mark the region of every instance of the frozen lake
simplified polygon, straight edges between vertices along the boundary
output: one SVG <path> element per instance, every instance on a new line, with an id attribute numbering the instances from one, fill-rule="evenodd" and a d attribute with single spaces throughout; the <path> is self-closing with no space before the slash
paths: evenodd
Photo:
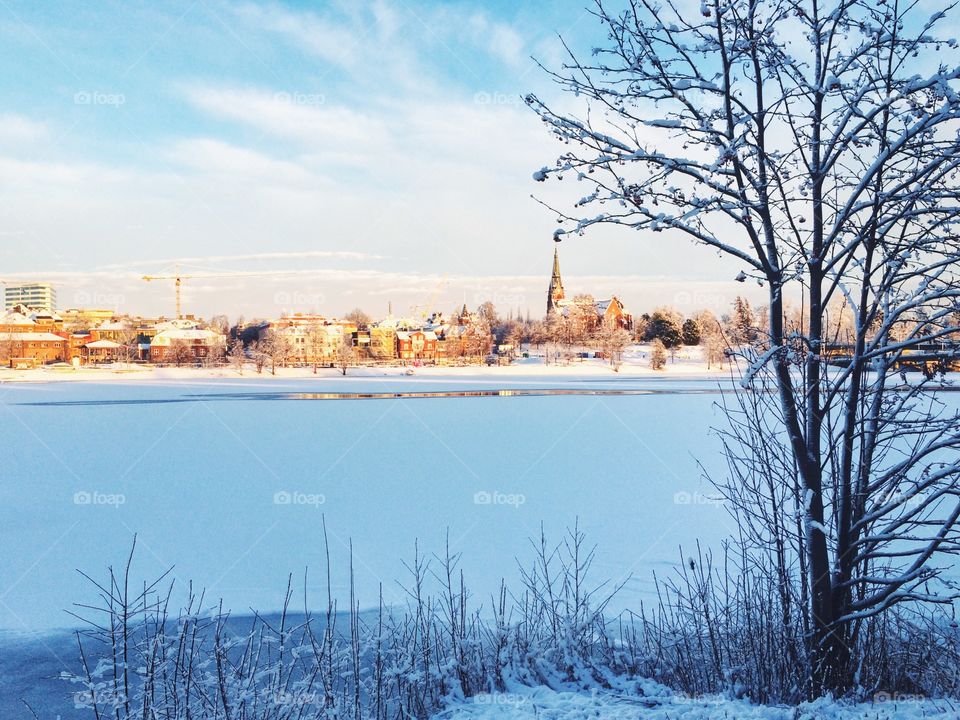
<path id="1" fill-rule="evenodd" d="M 485 601 L 503 578 L 516 578 L 514 557 L 530 558 L 527 539 L 544 530 L 554 541 L 577 520 L 599 551 L 593 579 L 618 581 L 632 575 L 617 605 L 628 606 L 650 595 L 652 570 L 664 571 L 676 562 L 680 545 L 691 549 L 698 538 L 712 544 L 729 533 L 729 522 L 695 462 L 721 470 L 717 441 L 707 431 L 722 419 L 714 406 L 721 381 L 613 378 L 604 380 L 503 377 L 248 379 L 184 382 L 7 384 L 0 386 L 2 481 L 0 485 L 0 629 L 34 631 L 77 624 L 63 610 L 96 598 L 76 569 L 101 576 L 107 565 L 121 566 L 135 532 L 139 536 L 135 580 L 147 580 L 170 568 L 180 583 L 192 580 L 237 613 L 278 610 L 289 572 L 300 578 L 310 568 L 308 586 L 318 608 L 325 597 L 321 518 L 325 516 L 331 544 L 335 590 L 347 606 L 347 545 L 353 539 L 358 597 L 362 607 L 376 606 L 381 583 L 386 603 L 402 602 L 403 561 L 412 559 L 415 540 L 423 553 L 441 552 L 448 527 L 452 551 L 458 552 L 476 603 Z"/>

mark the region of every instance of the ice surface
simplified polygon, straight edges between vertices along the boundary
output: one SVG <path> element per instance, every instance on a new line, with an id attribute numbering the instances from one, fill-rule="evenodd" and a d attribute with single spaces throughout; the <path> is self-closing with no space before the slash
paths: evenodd
<path id="1" fill-rule="evenodd" d="M 300 379 L 29 384 L 1 386 L 3 480 L 0 489 L 0 545 L 4 550 L 0 628 L 27 631 L 75 624 L 62 610 L 95 597 L 76 569 L 94 573 L 123 561 L 135 531 L 140 538 L 134 579 L 146 580 L 171 567 L 181 584 L 192 578 L 235 612 L 279 609 L 288 572 L 300 577 L 308 566 L 310 588 L 319 603 L 324 562 L 321 517 L 326 516 L 338 592 L 347 590 L 346 546 L 353 539 L 359 601 L 365 607 L 375 606 L 381 582 L 387 602 L 401 602 L 402 559 L 411 559 L 416 539 L 423 553 L 440 552 L 448 527 L 452 551 L 462 553 L 467 583 L 482 602 L 504 577 L 516 577 L 514 556 L 528 557 L 526 538 L 544 529 L 555 540 L 575 519 L 599 547 L 595 578 L 617 580 L 633 574 L 620 600 L 629 605 L 650 592 L 652 569 L 664 570 L 678 559 L 678 546 L 718 540 L 728 532 L 729 519 L 700 476 L 695 457 L 719 471 L 718 447 L 707 431 L 719 418 L 713 394 L 610 396 L 458 398 L 345 401 L 260 400 L 258 393 L 338 391 L 451 390 L 498 387 L 715 389 L 719 381 L 612 379 L 591 381 L 504 376 L 493 377 L 417 377 Z"/>

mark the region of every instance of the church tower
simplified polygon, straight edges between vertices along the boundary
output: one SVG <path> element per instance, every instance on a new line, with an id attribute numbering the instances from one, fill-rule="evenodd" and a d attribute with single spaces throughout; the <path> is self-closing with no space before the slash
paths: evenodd
<path id="1" fill-rule="evenodd" d="M 547 307 L 547 315 L 559 311 L 559 304 L 565 297 L 560 272 L 558 252 L 555 247 L 552 276 L 548 292 Z"/>

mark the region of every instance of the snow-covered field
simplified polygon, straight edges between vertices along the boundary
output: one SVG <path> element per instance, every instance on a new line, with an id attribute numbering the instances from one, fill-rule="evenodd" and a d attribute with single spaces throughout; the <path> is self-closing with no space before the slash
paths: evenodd
<path id="1" fill-rule="evenodd" d="M 49 370 L 17 375 L 33 381 L 0 383 L 0 549 L 0 717 L 26 717 L 17 697 L 51 698 L 50 708 L 68 707 L 71 689 L 53 677 L 77 658 L 65 629 L 78 623 L 63 610 L 97 599 L 77 568 L 100 577 L 106 565 L 122 566 L 135 532 L 139 541 L 132 580 L 136 585 L 171 568 L 181 588 L 191 579 L 236 614 L 280 609 L 289 573 L 301 582 L 305 568 L 313 608 L 325 603 L 323 518 L 331 544 L 334 593 L 348 605 L 348 544 L 353 541 L 357 596 L 362 608 L 376 607 L 381 586 L 386 604 L 404 604 L 404 560 L 441 552 L 448 537 L 451 551 L 459 554 L 474 605 L 487 603 L 503 577 L 516 584 L 516 562 L 532 557 L 527 539 L 544 530 L 553 541 L 576 522 L 598 548 L 593 580 L 626 583 L 610 611 L 652 599 L 652 574 L 669 574 L 683 548 L 715 547 L 733 528 L 696 462 L 719 473 L 724 466 L 709 428 L 723 421 L 713 404 L 735 384 L 690 362 L 683 372 L 652 374 L 637 363 L 616 374 L 600 361 L 569 368 L 531 364 L 508 368 L 394 369 L 356 371 L 343 378 L 335 371 L 290 371 L 277 377 L 192 370 L 157 370 L 135 376 L 102 370 L 72 382 L 49 382 Z M 619 697 L 518 690 L 505 696 L 485 696 L 443 713 L 444 719 L 537 718 L 904 717 L 956 717 L 928 703 L 907 702 L 908 714 L 891 713 L 891 705 L 796 716 L 790 711 L 674 698 L 649 708 Z M 395 395 L 399 397 L 340 399 L 337 394 Z M 493 396 L 457 396 L 462 392 L 512 391 Z"/>
<path id="2" fill-rule="evenodd" d="M 93 595 L 75 569 L 96 572 L 123 559 L 135 532 L 139 535 L 136 577 L 146 579 L 171 567 L 179 581 L 195 580 L 237 612 L 278 609 L 288 574 L 311 568 L 310 588 L 319 593 L 323 556 L 321 517 L 326 517 L 337 587 L 346 589 L 346 545 L 353 540 L 359 602 L 374 607 L 381 582 L 387 602 L 401 602 L 402 559 L 411 559 L 416 540 L 422 552 L 439 552 L 448 529 L 452 550 L 461 553 L 467 580 L 479 598 L 487 598 L 502 576 L 516 577 L 514 556 L 528 557 L 526 539 L 539 533 L 541 522 L 551 539 L 577 521 L 599 548 L 596 580 L 633 577 L 620 597 L 628 605 L 650 592 L 651 570 L 668 568 L 678 557 L 678 546 L 691 547 L 697 538 L 714 542 L 728 532 L 726 515 L 701 477 L 695 458 L 719 470 L 717 446 L 707 431 L 720 418 L 713 408 L 717 386 L 730 382 L 631 378 L 608 373 L 603 378 L 525 375 L 501 369 L 476 375 L 437 373 L 368 377 L 252 378 L 1 385 L 3 483 L 0 489 L 0 540 L 6 559 L 0 569 L 0 629 L 33 630 L 74 624 L 62 610 Z M 298 399 L 305 393 L 451 392 L 506 389 L 679 390 L 685 394 L 599 395 L 339 400 Z"/>
<path id="3" fill-rule="evenodd" d="M 667 694 L 645 698 L 611 693 L 560 692 L 544 688 L 524 689 L 519 687 L 516 692 L 478 696 L 463 704 L 438 714 L 433 720 L 580 720 L 587 718 L 595 720 L 904 720 L 924 718 L 928 720 L 953 720 L 960 715 L 960 706 L 953 702 L 924 700 L 907 696 L 898 698 L 880 695 L 871 703 L 850 704 L 821 700 L 794 708 L 751 705 L 745 702 L 720 698 L 689 698 Z"/>
<path id="4" fill-rule="evenodd" d="M 715 378 L 728 376 L 729 366 L 707 368 L 699 347 L 678 348 L 664 370 L 653 371 L 649 365 L 650 346 L 646 343 L 629 347 L 624 353 L 623 363 L 615 373 L 607 360 L 592 358 L 578 358 L 548 365 L 543 362 L 543 351 L 534 350 L 530 358 L 518 358 L 510 366 L 492 367 L 474 365 L 415 368 L 396 366 L 351 368 L 348 375 L 375 378 L 399 376 L 412 372 L 419 376 L 436 378 L 475 377 L 501 378 L 536 377 L 563 378 L 641 377 L 656 378 L 684 377 Z M 234 368 L 159 367 L 120 363 L 75 368 L 63 363 L 26 370 L 0 367 L 0 385 L 13 382 L 81 382 L 117 380 L 126 382 L 133 381 L 223 379 L 237 379 L 241 377 Z M 316 378 L 312 368 L 278 368 L 274 377 L 267 369 L 259 376 L 249 363 L 241 376 L 265 379 Z M 340 374 L 337 370 L 320 369 L 319 375 L 328 377 Z"/>

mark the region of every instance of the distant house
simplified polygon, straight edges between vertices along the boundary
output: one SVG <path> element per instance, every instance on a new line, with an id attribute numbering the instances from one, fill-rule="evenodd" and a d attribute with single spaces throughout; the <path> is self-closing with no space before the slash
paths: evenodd
<path id="1" fill-rule="evenodd" d="M 10 367 L 21 368 L 56 362 L 66 362 L 68 340 L 62 336 L 46 332 L 0 332 L 0 362 Z"/>
<path id="2" fill-rule="evenodd" d="M 344 335 L 343 328 L 338 325 L 316 323 L 308 324 L 287 323 L 282 320 L 268 325 L 269 329 L 286 340 L 289 348 L 289 355 L 285 362 L 295 365 L 327 365 L 333 363 Z"/>
<path id="3" fill-rule="evenodd" d="M 397 355 L 396 329 L 392 327 L 378 326 L 374 326 L 370 328 L 370 341 L 369 352 L 371 359 L 379 361 L 388 361 L 396 359 Z"/>
<path id="4" fill-rule="evenodd" d="M 154 363 L 182 363 L 203 362 L 209 359 L 222 357 L 226 348 L 226 339 L 224 335 L 211 330 L 196 328 L 185 328 L 171 327 L 160 331 L 151 339 L 149 353 L 150 361 Z"/>
<path id="5" fill-rule="evenodd" d="M 84 362 L 93 363 L 114 362 L 122 358 L 126 350 L 124 345 L 107 339 L 102 339 L 89 342 L 83 346 L 84 356 Z"/>
<path id="6" fill-rule="evenodd" d="M 400 331 L 396 333 L 397 357 L 402 360 L 417 360 L 429 362 L 435 362 L 437 358 L 438 340 L 436 333 L 432 331 L 413 330 L 415 331 Z"/>
<path id="7" fill-rule="evenodd" d="M 622 329 L 631 330 L 633 326 L 633 319 L 631 314 L 627 313 L 621 300 L 618 297 L 614 296 L 606 300 L 596 301 L 595 306 L 600 324 L 618 327 Z"/>
<path id="8" fill-rule="evenodd" d="M 69 343 L 62 330 L 63 324 L 62 319 L 54 313 L 45 311 L 33 312 L 19 303 L 0 316 L 0 363 L 13 367 L 27 367 L 56 362 L 66 362 L 69 356 Z"/>

